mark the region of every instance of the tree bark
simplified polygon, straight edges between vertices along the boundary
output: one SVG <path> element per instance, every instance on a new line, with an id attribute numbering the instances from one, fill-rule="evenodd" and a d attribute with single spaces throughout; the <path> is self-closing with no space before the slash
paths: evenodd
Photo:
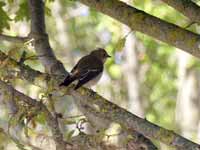
<path id="1" fill-rule="evenodd" d="M 45 69 L 46 72 L 50 74 L 54 74 L 63 75 L 63 78 L 59 81 L 62 81 L 65 76 L 69 74 L 68 73 L 65 69 L 62 63 L 56 58 L 52 49 L 49 43 L 48 34 L 46 33 L 45 18 L 44 5 L 44 1 L 42 0 L 29 0 L 28 3 L 30 12 L 31 24 L 31 31 L 29 36 L 34 39 L 34 44 L 35 50 L 38 56 L 40 56 L 39 59 L 43 65 Z M 64 150 L 66 149 L 66 145 L 59 127 L 58 118 L 55 116 L 50 116 L 50 117 L 46 119 L 49 119 L 49 125 L 54 126 L 51 129 L 56 145 L 56 149 Z M 52 115 L 49 111 L 49 115 Z M 55 79 L 58 80 L 60 79 Z"/>
<path id="2" fill-rule="evenodd" d="M 23 43 L 29 40 L 29 37 L 22 37 L 16 36 L 12 36 L 1 34 L 0 35 L 0 40 L 3 41 L 7 41 L 17 43 Z"/>
<path id="3" fill-rule="evenodd" d="M 173 24 L 164 21 L 160 19 L 150 15 L 127 4 L 123 2 L 116 0 L 79 0 L 80 2 L 105 14 L 127 25 L 133 30 L 138 31 L 153 37 L 163 42 L 181 49 L 184 51 L 189 53 L 195 56 L 200 58 L 200 37 L 199 35 L 189 31 L 181 28 Z"/>
<path id="4" fill-rule="evenodd" d="M 44 10 L 44 2 L 41 0 L 36 0 L 38 1 L 32 0 L 28 0 L 30 12 L 31 22 L 31 31 L 29 36 L 34 39 L 34 45 L 38 56 L 43 56 L 39 58 L 41 62 L 45 68 L 46 72 L 50 74 L 61 74 L 65 76 L 67 75 L 67 72 L 61 62 L 57 60 L 49 43 L 48 35 L 46 32 Z"/>
<path id="5" fill-rule="evenodd" d="M 91 91 L 85 88 L 82 88 L 78 90 L 78 92 L 70 88 L 69 93 L 70 94 L 77 98 L 75 99 L 82 102 L 81 103 L 87 111 L 87 113 L 89 113 L 93 114 L 98 118 L 102 118 L 105 120 L 116 122 L 127 129 L 132 129 L 139 132 L 140 133 L 147 137 L 156 139 L 164 143 L 173 147 L 176 147 L 183 150 L 200 150 L 200 145 L 194 143 L 170 131 L 153 124 L 144 119 L 142 119 L 120 107 L 108 101 L 102 97 L 98 95 L 97 94 L 92 97 L 89 96 Z"/>
<path id="6" fill-rule="evenodd" d="M 94 94 L 92 91 L 85 88 L 81 88 L 77 91 L 73 91 L 73 86 L 69 86 L 71 87 L 60 89 L 57 86 L 57 90 L 70 94 L 74 97 L 76 102 L 80 104 L 86 115 L 90 119 L 96 121 L 95 125 L 102 124 L 108 122 L 116 122 L 126 129 L 130 129 L 139 132 L 147 137 L 153 138 L 158 140 L 162 142 L 182 150 L 196 150 L 200 149 L 200 145 L 194 143 L 174 133 L 164 129 L 138 117 L 110 102 L 97 94 Z M 80 0 L 88 5 L 92 6 L 113 17 L 123 22 L 133 28 L 137 29 L 142 32 L 147 33 L 152 36 L 157 37 L 161 40 L 173 45 L 178 46 L 188 52 L 199 57 L 200 55 L 198 51 L 199 49 L 199 39 L 198 35 L 182 29 L 174 25 L 164 22 L 141 11 L 135 9 L 127 5 L 122 2 L 111 0 Z M 44 4 L 42 0 L 34 1 L 36 0 L 29 0 L 29 4 L 31 15 L 31 32 L 30 36 L 34 38 L 35 41 L 34 44 L 38 55 L 44 55 L 40 59 L 42 63 L 45 67 L 46 72 L 50 74 L 51 77 L 51 73 L 58 73 L 59 75 L 66 74 L 66 72 L 63 66 L 56 58 L 49 44 L 48 37 L 45 30 L 44 11 Z M 50 116 L 47 120 L 49 125 L 51 128 L 58 149 L 64 149 L 65 143 L 63 140 L 61 132 L 59 131 L 58 122 L 52 115 L 51 113 L 42 106 L 42 110 L 46 112 Z M 35 106 L 41 107 L 40 105 L 28 97 L 19 92 L 16 92 L 16 96 L 20 96 L 21 99 L 25 99 L 25 102 Z M 7 90 L 7 86 L 4 82 L 0 82 L 1 89 Z M 152 28 L 144 28 L 150 25 Z M 62 76 L 57 76 L 59 80 Z M 120 13 L 117 9 L 121 9 Z M 24 77 L 29 78 L 28 75 Z M 163 29 L 164 33 L 161 33 Z M 187 34 L 187 40 L 185 39 Z M 101 120 L 103 122 L 97 122 Z M 180 35 L 174 34 L 176 33 Z"/>
<path id="7" fill-rule="evenodd" d="M 161 0 L 166 3 L 170 6 L 174 8 L 183 14 L 187 17 L 193 22 L 195 22 L 200 23 L 200 7 L 191 0 Z"/>
<path id="8" fill-rule="evenodd" d="M 100 125 L 103 123 L 98 124 L 100 123 L 97 121 L 102 121 L 106 126 L 106 122 L 116 122 L 120 124 L 123 128 L 132 130 L 136 131 L 149 138 L 152 138 L 160 141 L 168 145 L 179 148 L 183 150 L 200 150 L 200 145 L 194 143 L 178 135 L 173 132 L 160 127 L 151 123 L 144 119 L 142 119 L 138 117 L 124 109 L 110 102 L 104 98 L 97 94 L 95 94 L 90 90 L 83 87 L 76 91 L 73 90 L 73 85 L 66 88 L 58 89 L 59 91 L 63 93 L 72 95 L 75 99 L 76 103 L 82 105 L 82 109 L 84 109 L 84 114 L 90 119 L 94 119 L 93 123 Z M 40 80 L 41 79 L 36 77 L 36 79 Z M 36 80 L 35 83 L 39 83 Z M 29 78 L 28 76 L 25 77 Z"/>

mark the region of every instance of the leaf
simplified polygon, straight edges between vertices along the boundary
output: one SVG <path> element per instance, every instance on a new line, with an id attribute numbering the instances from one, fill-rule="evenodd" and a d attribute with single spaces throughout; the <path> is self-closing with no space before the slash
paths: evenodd
<path id="1" fill-rule="evenodd" d="M 109 70 L 109 73 L 113 79 L 119 79 L 122 75 L 121 69 L 120 69 L 119 65 L 114 64 L 110 66 L 108 72 Z"/>
<path id="2" fill-rule="evenodd" d="M 13 58 L 17 60 L 21 57 L 22 51 L 22 50 L 18 45 L 14 45 L 11 49 L 8 50 L 7 54 L 8 56 Z"/>
<path id="3" fill-rule="evenodd" d="M 27 150 L 24 145 L 20 143 L 20 141 L 16 138 L 10 137 L 12 140 L 20 150 Z"/>
<path id="4" fill-rule="evenodd" d="M 23 51 L 21 57 L 19 61 L 20 64 L 23 64 L 26 59 L 26 55 L 27 55 L 26 51 Z"/>
<path id="5" fill-rule="evenodd" d="M 17 126 L 15 125 L 19 124 L 23 125 L 23 119 L 25 118 L 25 114 L 22 112 L 24 111 L 20 112 L 19 112 L 10 118 L 9 121 L 8 129 L 10 129 L 10 127 Z"/>
<path id="6" fill-rule="evenodd" d="M 9 2 L 10 4 L 14 2 L 14 0 L 8 0 L 8 4 Z"/>
<path id="7" fill-rule="evenodd" d="M 23 1 L 20 5 L 18 11 L 16 13 L 15 19 L 14 17 L 15 22 L 20 21 L 26 20 L 27 22 L 30 18 L 29 13 L 28 2 L 27 1 Z"/>
<path id="8" fill-rule="evenodd" d="M 46 122 L 46 117 L 44 113 L 42 113 L 38 114 L 35 118 L 35 120 L 39 123 L 44 125 Z"/>
<path id="9" fill-rule="evenodd" d="M 125 45 L 126 39 L 132 32 L 132 30 L 128 32 L 124 37 L 120 39 L 116 45 L 115 50 L 116 51 L 122 51 Z"/>
<path id="10" fill-rule="evenodd" d="M 4 2 L 0 2 L 0 17 L 1 15 L 0 24 L 0 32 L 2 32 L 2 29 L 5 28 L 9 29 L 10 28 L 9 21 L 11 21 L 11 20 L 7 14 L 4 10 L 3 7 L 7 4 Z"/>
<path id="11" fill-rule="evenodd" d="M 50 2 L 54 2 L 56 0 L 45 0 L 45 3 Z"/>
<path id="12" fill-rule="evenodd" d="M 75 131 L 76 130 L 72 130 L 66 133 L 68 134 L 65 134 L 65 138 L 68 140 L 70 140 L 72 137 Z"/>
<path id="13" fill-rule="evenodd" d="M 64 124 L 69 125 L 76 124 L 76 122 L 77 121 L 73 120 L 68 119 L 67 121 L 67 118 L 64 122 Z"/>
<path id="14" fill-rule="evenodd" d="M 122 51 L 125 45 L 126 39 L 127 38 L 123 38 L 121 39 L 120 39 L 116 45 L 115 50 L 118 51 Z"/>
<path id="15" fill-rule="evenodd" d="M 45 13 L 47 16 L 51 16 L 52 15 L 51 10 L 49 7 L 45 6 Z"/>

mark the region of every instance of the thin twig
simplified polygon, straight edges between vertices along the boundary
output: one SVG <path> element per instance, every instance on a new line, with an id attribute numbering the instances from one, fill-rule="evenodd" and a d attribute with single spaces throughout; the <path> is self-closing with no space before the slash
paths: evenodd
<path id="1" fill-rule="evenodd" d="M 24 37 L 16 36 L 12 36 L 1 34 L 0 35 L 0 40 L 3 41 L 3 40 L 6 41 L 16 43 L 24 43 L 29 40 L 29 37 Z"/>

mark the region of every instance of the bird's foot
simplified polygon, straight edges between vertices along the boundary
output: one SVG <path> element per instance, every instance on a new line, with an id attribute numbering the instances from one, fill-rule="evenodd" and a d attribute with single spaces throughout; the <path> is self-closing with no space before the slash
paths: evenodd
<path id="1" fill-rule="evenodd" d="M 96 92 L 92 90 L 90 90 L 90 96 L 93 97 L 96 95 Z"/>

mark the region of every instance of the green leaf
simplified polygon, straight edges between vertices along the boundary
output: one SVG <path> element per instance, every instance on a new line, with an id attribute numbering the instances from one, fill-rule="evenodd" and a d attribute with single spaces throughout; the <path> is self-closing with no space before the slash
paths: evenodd
<path id="1" fill-rule="evenodd" d="M 119 65 L 114 64 L 110 66 L 108 71 L 112 78 L 115 79 L 119 79 L 122 75 L 121 70 L 119 66 Z"/>
<path id="2" fill-rule="evenodd" d="M 10 4 L 14 2 L 14 0 L 8 0 L 8 4 L 9 2 Z"/>
<path id="3" fill-rule="evenodd" d="M 51 9 L 49 7 L 45 6 L 45 13 L 46 15 L 51 16 L 52 14 L 51 13 Z"/>
<path id="4" fill-rule="evenodd" d="M 68 140 L 70 140 L 72 137 L 75 131 L 76 130 L 72 130 L 70 131 L 65 134 L 65 138 Z"/>
<path id="5" fill-rule="evenodd" d="M 11 137 L 12 140 L 20 150 L 27 150 L 24 145 L 20 143 L 20 142 L 17 138 L 13 138 Z"/>
<path id="6" fill-rule="evenodd" d="M 5 28 L 9 29 L 10 28 L 9 21 L 11 20 L 7 14 L 4 10 L 3 7 L 7 4 L 4 2 L 0 2 L 0 17 L 1 15 L 0 24 L 0 32 L 2 32 L 2 29 Z"/>
<path id="7" fill-rule="evenodd" d="M 27 22 L 30 18 L 29 13 L 28 2 L 27 1 L 23 1 L 20 5 L 18 11 L 16 13 L 15 19 L 14 17 L 15 22 L 20 21 L 26 20 Z"/>
<path id="8" fill-rule="evenodd" d="M 46 122 L 46 117 L 44 113 L 42 113 L 38 114 L 35 118 L 35 120 L 39 123 L 44 125 Z"/>
<path id="9" fill-rule="evenodd" d="M 124 48 L 126 40 L 126 38 L 121 38 L 123 39 L 120 39 L 116 45 L 115 50 L 118 51 L 122 51 L 123 47 Z"/>
<path id="10" fill-rule="evenodd" d="M 77 121 L 73 120 L 68 119 L 67 121 L 67 118 L 64 122 L 64 124 L 69 125 L 76 124 L 76 122 Z"/>
<path id="11" fill-rule="evenodd" d="M 45 3 L 50 2 L 54 2 L 56 0 L 45 0 Z"/>

